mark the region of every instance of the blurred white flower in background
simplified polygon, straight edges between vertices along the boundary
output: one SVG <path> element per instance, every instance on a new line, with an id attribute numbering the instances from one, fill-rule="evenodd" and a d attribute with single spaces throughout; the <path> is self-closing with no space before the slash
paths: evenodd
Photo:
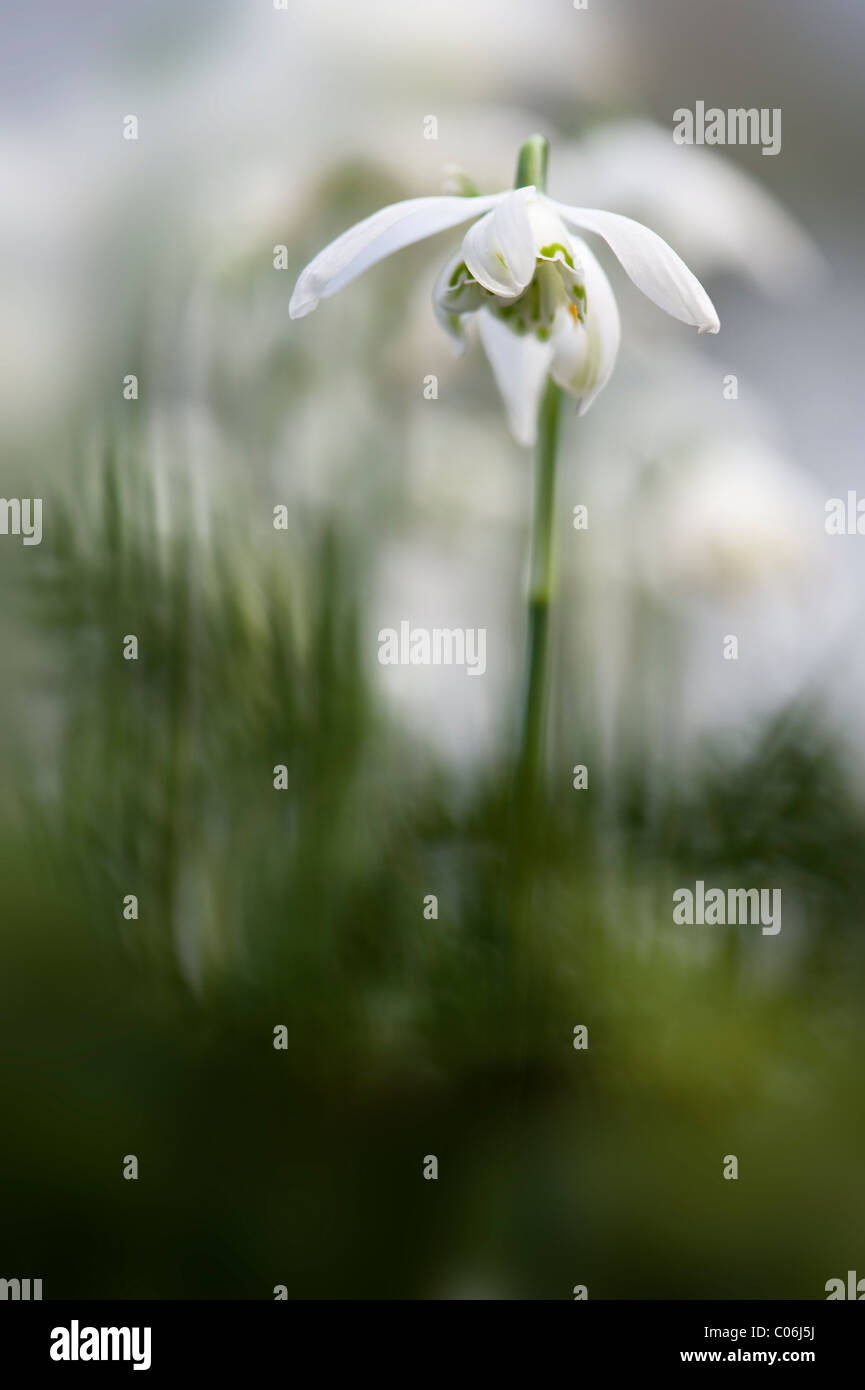
<path id="1" fill-rule="evenodd" d="M 769 712 L 824 681 L 856 602 L 849 576 L 828 544 L 824 529 L 824 500 L 820 490 L 788 453 L 758 433 L 750 435 L 731 427 L 726 432 L 694 442 L 651 471 L 645 487 L 637 493 L 632 518 L 634 584 L 650 597 L 652 613 L 661 613 L 663 663 L 671 667 L 659 685 L 665 690 L 667 742 L 682 742 L 686 728 L 744 724 L 758 711 Z M 736 639 L 735 659 L 725 658 L 723 648 L 730 635 Z"/>
<path id="2" fill-rule="evenodd" d="M 783 424 L 751 384 L 746 399 L 731 401 L 722 396 L 723 368 L 697 356 L 675 337 L 654 344 L 634 343 L 616 378 L 607 410 L 590 415 L 563 473 L 560 553 L 563 563 L 560 632 L 570 676 L 604 724 L 607 769 L 617 763 L 624 735 L 663 760 L 673 747 L 692 750 L 698 732 L 746 723 L 757 711 L 768 711 L 813 683 L 821 688 L 845 651 L 844 635 L 856 612 L 857 588 L 846 557 L 824 532 L 824 491 L 792 450 Z M 573 531 L 568 512 L 577 502 L 588 507 L 589 529 Z M 727 633 L 739 638 L 739 660 L 725 662 L 721 650 Z"/>
<path id="3" fill-rule="evenodd" d="M 596 101 L 609 100 L 611 91 L 625 87 L 628 75 L 621 43 L 622 18 L 600 6 L 590 19 L 556 0 L 471 0 L 436 0 L 434 5 L 406 4 L 404 0 L 376 0 L 375 6 L 361 6 L 346 0 L 292 0 L 292 21 L 299 25 L 295 35 L 302 41 L 327 50 L 335 69 L 366 67 L 375 76 L 387 71 L 390 90 L 399 100 L 410 99 L 415 108 L 419 78 L 428 91 L 446 100 L 452 94 L 472 90 L 480 101 L 505 92 L 518 102 L 522 93 L 538 90 L 572 100 L 580 92 Z M 424 109 L 436 111 L 435 100 Z"/>
<path id="4" fill-rule="evenodd" d="M 815 486 L 783 456 L 756 440 L 731 435 L 726 438 L 705 440 L 695 449 L 654 469 L 648 484 L 640 493 L 635 555 L 644 582 L 665 599 L 695 596 L 745 596 L 764 587 L 787 591 L 792 596 L 800 586 L 810 582 L 819 558 L 819 537 L 823 529 L 823 502 Z"/>
<path id="5" fill-rule="evenodd" d="M 819 273 L 823 263 L 816 248 L 786 209 L 759 183 L 740 170 L 714 148 L 675 145 L 670 131 L 646 120 L 614 120 L 591 128 L 581 140 L 563 148 L 550 172 L 551 190 L 579 189 L 581 201 L 588 199 L 650 223 L 665 236 L 674 236 L 684 255 L 702 273 L 729 271 L 746 276 L 766 292 L 792 296 L 801 295 L 803 281 Z"/>

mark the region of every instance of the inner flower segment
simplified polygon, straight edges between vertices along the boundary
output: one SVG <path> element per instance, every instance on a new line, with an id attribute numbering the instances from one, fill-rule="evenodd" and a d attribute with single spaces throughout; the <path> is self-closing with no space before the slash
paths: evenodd
<path id="1" fill-rule="evenodd" d="M 439 307 L 446 316 L 460 315 L 486 308 L 520 336 L 532 333 L 541 341 L 549 340 L 557 313 L 563 308 L 568 310 L 575 322 L 584 322 L 587 308 L 585 285 L 570 250 L 557 242 L 539 249 L 532 281 L 516 298 L 506 299 L 481 286 L 471 275 L 463 261 L 456 265 L 439 295 Z"/>

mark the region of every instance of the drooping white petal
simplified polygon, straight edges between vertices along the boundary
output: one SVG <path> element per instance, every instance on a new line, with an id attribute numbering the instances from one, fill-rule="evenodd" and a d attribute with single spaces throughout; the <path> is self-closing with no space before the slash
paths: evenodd
<path id="1" fill-rule="evenodd" d="M 678 255 L 662 238 L 645 226 L 620 214 L 552 203 L 569 225 L 591 231 L 602 237 L 612 249 L 630 278 L 645 295 L 674 318 L 697 327 L 700 332 L 718 333 L 720 325 L 717 313 L 706 291 Z"/>
<path id="2" fill-rule="evenodd" d="M 614 368 L 620 341 L 620 320 L 615 297 L 605 272 L 587 245 L 578 240 L 575 249 L 581 263 L 586 293 L 586 311 L 584 321 L 579 323 L 570 308 L 559 310 L 552 340 L 553 350 L 551 375 L 561 387 L 580 401 L 579 415 L 583 415 L 606 384 Z"/>
<path id="3" fill-rule="evenodd" d="M 820 272 L 822 262 L 816 249 L 787 212 L 758 181 L 727 161 L 718 148 L 678 145 L 671 140 L 670 129 L 646 120 L 628 118 L 595 126 L 577 145 L 558 148 L 551 175 L 561 190 L 585 188 L 584 198 L 598 208 L 618 208 L 648 225 L 667 239 L 674 237 L 685 260 L 699 274 L 720 268 L 748 275 L 768 293 L 786 293 Z"/>
<path id="4" fill-rule="evenodd" d="M 535 243 L 526 203 L 537 196 L 534 187 L 526 187 L 504 195 L 492 211 L 470 227 L 463 240 L 462 255 L 469 270 L 476 281 L 489 291 L 504 298 L 514 298 L 526 288 L 535 272 Z"/>
<path id="5" fill-rule="evenodd" d="M 291 299 L 289 311 L 292 318 L 301 318 L 316 308 L 321 298 L 330 296 L 364 271 L 395 251 L 488 212 L 508 194 L 497 194 L 480 197 L 424 197 L 408 200 L 383 208 L 349 229 L 320 252 L 300 274 Z"/>
<path id="6" fill-rule="evenodd" d="M 550 342 L 541 343 L 533 334 L 518 335 L 486 309 L 478 314 L 480 336 L 496 382 L 504 403 L 509 426 L 519 443 L 530 447 L 535 442 L 539 405 L 552 358 L 553 348 Z"/>

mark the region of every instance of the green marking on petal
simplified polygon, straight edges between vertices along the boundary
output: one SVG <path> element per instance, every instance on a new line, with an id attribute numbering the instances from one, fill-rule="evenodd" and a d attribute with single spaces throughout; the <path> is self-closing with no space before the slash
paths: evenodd
<path id="1" fill-rule="evenodd" d="M 561 253 L 566 263 L 570 269 L 575 270 L 574 262 L 571 253 L 560 243 L 552 243 L 541 248 L 539 252 L 540 256 L 551 259 L 554 258 L 557 253 Z"/>

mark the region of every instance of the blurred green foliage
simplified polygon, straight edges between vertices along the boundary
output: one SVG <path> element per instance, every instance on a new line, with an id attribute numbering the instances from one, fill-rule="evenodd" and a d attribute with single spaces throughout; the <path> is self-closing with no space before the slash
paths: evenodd
<path id="1" fill-rule="evenodd" d="M 278 1283 L 293 1297 L 568 1297 L 578 1282 L 594 1297 L 822 1298 L 825 1281 L 854 1267 L 863 1247 L 861 1053 L 863 962 L 859 870 L 865 859 L 864 811 L 816 707 L 791 709 L 737 747 L 714 747 L 663 792 L 661 815 L 649 813 L 645 771 L 633 739 L 612 812 L 597 793 L 549 793 L 528 824 L 511 802 L 512 766 L 489 768 L 470 791 L 387 720 L 372 691 L 362 640 L 362 584 L 351 538 L 331 524 L 301 528 L 288 552 L 254 544 L 236 515 L 203 517 L 178 485 L 168 521 L 161 517 L 144 458 L 115 444 L 52 527 L 24 604 L 41 626 L 57 716 L 57 780 L 4 809 L 3 850 L 3 1273 L 43 1278 L 46 1297 L 269 1298 Z M 781 936 L 671 926 L 671 890 L 713 874 L 721 883 L 782 885 L 786 918 Z M 722 1180 L 723 1156 L 739 1155 L 739 1182 Z M 120 1177 L 126 1153 L 139 1156 L 139 1182 Z M 423 1157 L 439 1156 L 439 1181 L 422 1180 Z M 122 660 L 123 637 L 138 635 L 139 661 Z M 575 1024 L 589 1028 L 588 1051 L 571 1046 Z M 127 893 L 139 898 L 138 921 L 122 918 Z M 273 790 L 273 768 L 288 767 L 288 790 Z M 438 894 L 438 920 L 423 917 L 423 898 Z M 288 1028 L 288 1049 L 273 1049 L 275 1026 Z"/>

